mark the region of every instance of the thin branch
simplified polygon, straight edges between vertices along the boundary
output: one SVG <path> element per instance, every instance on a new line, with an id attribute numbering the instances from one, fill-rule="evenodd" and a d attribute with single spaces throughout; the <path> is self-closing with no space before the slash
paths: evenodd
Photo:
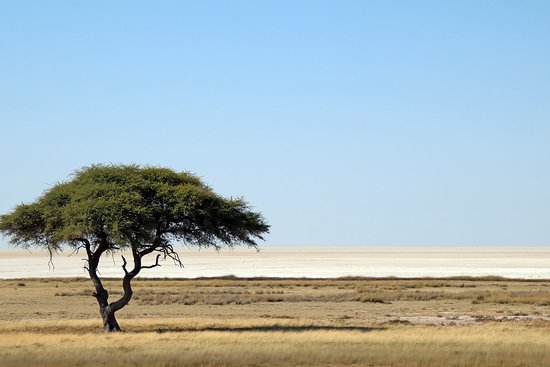
<path id="1" fill-rule="evenodd" d="M 163 259 L 169 258 L 172 259 L 175 265 L 181 268 L 185 267 L 184 266 L 180 259 L 179 254 L 175 251 L 173 246 L 169 243 L 166 242 L 156 248 L 155 251 L 156 251 L 163 255 Z"/>
<path id="2" fill-rule="evenodd" d="M 122 254 L 121 256 L 123 260 L 123 264 L 122 267 L 126 275 L 128 275 L 129 272 L 128 272 L 126 267 L 127 263 L 127 262 L 124 256 Z"/>
<path id="3" fill-rule="evenodd" d="M 91 245 L 89 241 L 85 238 L 78 238 L 75 240 L 83 242 L 84 246 L 89 257 L 92 255 L 91 249 Z"/>
<path id="4" fill-rule="evenodd" d="M 139 251 L 138 253 L 140 257 L 143 257 L 148 254 L 155 251 L 156 250 L 158 245 L 155 242 L 154 244 L 148 247 L 143 250 Z"/>
<path id="5" fill-rule="evenodd" d="M 172 250 L 172 252 L 168 253 L 167 256 L 171 258 L 176 266 L 181 267 L 179 268 L 184 268 L 184 266 L 180 259 L 179 254 L 176 252 Z"/>
<path id="6" fill-rule="evenodd" d="M 55 270 L 55 266 L 53 262 L 53 252 L 51 248 L 49 247 L 48 246 L 49 258 L 48 265 L 49 269 L 53 269 L 54 272 Z"/>
<path id="7" fill-rule="evenodd" d="M 157 254 L 156 260 L 155 264 L 147 266 L 142 266 L 141 269 L 148 269 L 156 267 L 160 267 L 159 261 L 161 254 Z"/>

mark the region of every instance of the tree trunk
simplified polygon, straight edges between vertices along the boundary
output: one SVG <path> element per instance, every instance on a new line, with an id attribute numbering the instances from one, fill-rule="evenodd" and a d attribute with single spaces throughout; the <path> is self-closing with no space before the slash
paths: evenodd
<path id="1" fill-rule="evenodd" d="M 106 307 L 102 307 L 100 308 L 100 312 L 103 322 L 104 332 L 117 332 L 122 331 L 119 326 L 115 316 L 115 311 L 112 311 L 110 307 L 108 306 Z"/>
<path id="2" fill-rule="evenodd" d="M 125 257 L 122 255 L 123 263 L 122 267 L 125 274 L 123 281 L 123 288 L 124 292 L 121 298 L 109 304 L 109 292 L 104 288 L 100 279 L 97 274 L 97 269 L 99 262 L 102 253 L 108 249 L 106 241 L 102 242 L 94 254 L 91 248 L 89 241 L 83 239 L 88 256 L 88 272 L 96 290 L 93 294 L 99 305 L 99 309 L 103 322 L 103 327 L 105 332 L 117 332 L 122 331 L 115 317 L 115 313 L 127 305 L 131 299 L 133 294 L 131 283 L 132 279 L 139 273 L 142 268 L 141 261 L 143 254 L 138 251 L 136 247 L 131 248 L 134 261 L 134 267 L 132 271 L 128 271 L 126 267 L 127 263 Z M 159 266 L 158 262 L 160 255 L 157 255 L 156 264 L 144 268 L 150 268 Z"/>

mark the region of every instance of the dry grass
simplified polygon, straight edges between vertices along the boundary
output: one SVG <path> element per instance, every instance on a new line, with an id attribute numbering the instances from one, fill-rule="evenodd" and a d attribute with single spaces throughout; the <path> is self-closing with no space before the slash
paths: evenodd
<path id="1" fill-rule="evenodd" d="M 442 327 L 393 325 L 380 329 L 341 330 L 331 328 L 312 330 L 281 326 L 256 330 L 248 324 L 240 327 L 233 326 L 204 331 L 180 329 L 176 332 L 135 332 L 116 335 L 99 335 L 95 333 L 81 333 L 67 332 L 45 333 L 13 332 L 0 340 L 0 348 L 3 366 L 55 365 L 60 366 L 208 366 L 217 365 L 232 366 L 273 365 L 277 366 L 300 365 L 350 365 L 393 366 L 543 366 L 550 358 L 550 331 L 548 325 L 535 327 L 529 324 L 488 324 L 481 327 L 467 326 Z M 140 329 L 139 324 L 132 324 L 133 328 Z"/>
<path id="2" fill-rule="evenodd" d="M 181 280 L 143 280 L 137 283 L 134 301 L 141 305 L 180 304 L 188 305 L 199 304 L 221 305 L 234 304 L 238 305 L 263 302 L 342 302 L 353 301 L 387 303 L 398 301 L 467 300 L 473 303 L 498 303 L 503 304 L 514 303 L 529 304 L 545 306 L 550 305 L 550 284 L 545 281 L 511 281 L 497 278 L 432 280 L 433 279 L 407 280 L 385 279 L 354 279 L 308 280 L 253 279 L 247 280 L 229 278 L 225 279 Z M 67 291 L 55 292 L 56 296 L 66 297 L 75 296 L 87 296 L 91 294 L 91 289 L 80 289 L 76 291 Z M 121 291 L 116 289 L 111 291 L 111 295 L 120 295 Z"/>
<path id="3" fill-rule="evenodd" d="M 276 279 L 225 279 L 191 280 L 138 280 L 135 285 L 135 298 L 129 306 L 120 312 L 119 321 L 128 332 L 116 335 L 103 335 L 88 280 L 49 279 L 0 281 L 0 365 L 5 366 L 175 366 L 350 365 L 383 366 L 543 366 L 550 361 L 550 324 L 549 317 L 550 283 L 543 281 L 514 281 L 495 278 L 473 279 L 340 279 L 336 280 Z M 107 284 L 120 292 L 118 281 L 108 280 Z"/>

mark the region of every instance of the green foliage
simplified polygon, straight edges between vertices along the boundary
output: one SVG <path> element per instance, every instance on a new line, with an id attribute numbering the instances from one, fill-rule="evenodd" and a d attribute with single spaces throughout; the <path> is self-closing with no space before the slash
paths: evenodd
<path id="1" fill-rule="evenodd" d="M 232 246 L 242 244 L 256 247 L 255 239 L 263 239 L 262 235 L 270 230 L 260 213 L 253 212 L 243 199 L 224 198 L 216 194 L 196 176 L 185 172 L 179 173 L 165 168 L 130 165 L 95 165 L 76 171 L 69 182 L 58 184 L 46 192 L 32 204 L 20 204 L 12 212 L 0 217 L 0 232 L 10 237 L 11 244 L 23 247 L 37 246 L 56 251 L 66 245 L 76 248 L 80 247 L 84 238 L 95 247 L 102 239 L 110 245 L 109 251 L 131 247 L 138 250 L 150 247 L 170 246 L 174 242 L 192 245 L 218 248 L 222 245 Z"/>

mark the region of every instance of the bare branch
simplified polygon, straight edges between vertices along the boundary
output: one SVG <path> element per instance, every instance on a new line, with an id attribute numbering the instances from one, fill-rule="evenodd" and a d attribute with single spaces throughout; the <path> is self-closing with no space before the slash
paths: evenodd
<path id="1" fill-rule="evenodd" d="M 148 247 L 143 250 L 138 252 L 138 253 L 140 257 L 144 257 L 144 256 L 157 250 L 157 246 L 155 242 L 154 244 Z"/>
<path id="2" fill-rule="evenodd" d="M 78 238 L 75 240 L 82 242 L 84 247 L 85 248 L 88 255 L 89 256 L 93 255 L 92 254 L 91 249 L 91 245 L 89 241 L 85 238 Z"/>
<path id="3" fill-rule="evenodd" d="M 55 266 L 53 262 L 53 251 L 49 246 L 47 249 L 49 253 L 49 258 L 48 265 L 49 269 L 53 269 L 54 272 L 55 270 Z"/>
<path id="4" fill-rule="evenodd" d="M 84 245 L 80 245 L 75 247 L 74 247 L 70 254 L 69 253 L 68 257 L 74 256 L 72 255 L 78 254 L 80 249 L 85 247 Z"/>
<path id="5" fill-rule="evenodd" d="M 126 267 L 127 263 L 127 262 L 124 256 L 122 255 L 121 255 L 123 262 L 123 263 L 122 267 L 126 275 L 128 275 L 129 272 L 128 271 Z"/>
<path id="6" fill-rule="evenodd" d="M 157 255 L 156 259 L 155 264 L 147 266 L 142 266 L 141 269 L 148 269 L 156 267 L 160 267 L 161 265 L 159 263 L 159 259 L 161 255 L 162 254 L 157 254 Z"/>
<path id="7" fill-rule="evenodd" d="M 180 259 L 179 254 L 173 250 L 167 254 L 167 257 L 171 258 L 176 266 L 181 267 L 179 268 L 184 268 L 184 266 Z"/>

